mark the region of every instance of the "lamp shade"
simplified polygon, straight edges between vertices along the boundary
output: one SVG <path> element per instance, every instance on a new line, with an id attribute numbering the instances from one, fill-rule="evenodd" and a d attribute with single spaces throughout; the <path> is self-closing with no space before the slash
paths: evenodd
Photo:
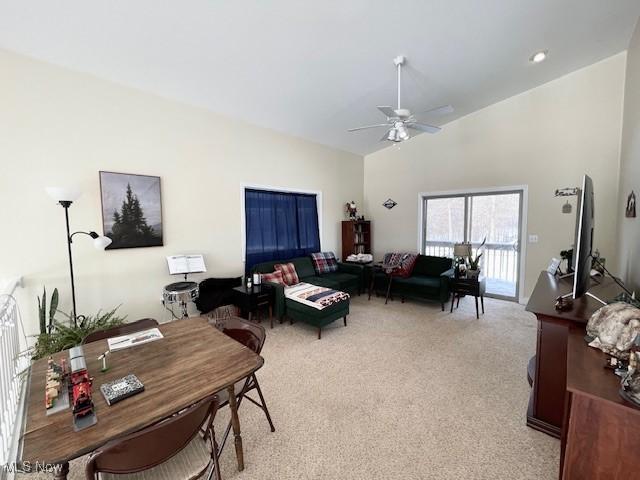
<path id="1" fill-rule="evenodd" d="M 79 189 L 71 187 L 60 187 L 54 186 L 52 187 L 46 187 L 45 189 L 49 196 L 53 199 L 58 202 L 64 201 L 73 202 L 81 195 L 81 191 Z"/>
<path id="2" fill-rule="evenodd" d="M 112 239 L 108 237 L 104 236 L 99 236 L 93 240 L 94 247 L 99 250 L 103 250 L 112 243 Z"/>
<path id="3" fill-rule="evenodd" d="M 458 243 L 454 245 L 453 254 L 454 256 L 459 257 L 467 257 L 471 256 L 471 245 L 467 243 Z"/>

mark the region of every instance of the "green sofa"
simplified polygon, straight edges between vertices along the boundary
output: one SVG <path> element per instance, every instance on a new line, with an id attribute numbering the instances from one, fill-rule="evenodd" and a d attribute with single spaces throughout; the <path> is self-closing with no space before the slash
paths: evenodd
<path id="1" fill-rule="evenodd" d="M 338 271 L 321 275 L 317 275 L 310 256 L 283 260 L 272 261 L 256 264 L 252 269 L 252 273 L 270 273 L 274 271 L 274 265 L 280 263 L 293 263 L 300 281 L 312 284 L 346 292 L 352 294 L 358 293 L 362 290 L 364 276 L 363 269 L 360 265 L 347 264 L 338 262 Z M 275 288 L 274 305 L 274 315 L 281 320 L 286 315 L 291 316 L 287 310 L 287 303 L 284 294 L 284 289 L 283 285 L 270 284 Z M 336 312 L 334 313 L 339 316 L 330 321 L 332 321 L 345 315 L 338 315 L 345 312 Z M 308 322 L 320 327 L 325 325 L 316 325 L 316 323 Z M 327 308 L 323 312 L 328 313 Z M 294 315 L 292 318 L 297 319 Z"/>
<path id="2" fill-rule="evenodd" d="M 410 277 L 404 278 L 392 276 L 391 281 L 391 294 L 399 297 L 403 300 L 407 298 L 418 300 L 431 300 L 440 302 L 442 311 L 450 296 L 449 280 L 452 273 L 453 262 L 452 258 L 419 255 Z M 389 277 L 382 272 L 377 272 L 375 278 L 375 292 L 386 292 L 389 284 Z"/>

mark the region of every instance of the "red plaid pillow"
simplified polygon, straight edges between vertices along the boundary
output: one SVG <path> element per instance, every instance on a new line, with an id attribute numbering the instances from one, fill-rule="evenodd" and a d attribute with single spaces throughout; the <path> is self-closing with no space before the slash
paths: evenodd
<path id="1" fill-rule="evenodd" d="M 282 273 L 284 284 L 288 286 L 295 285 L 300 283 L 295 267 L 293 263 L 287 263 L 283 264 L 275 264 L 274 267 L 276 271 L 280 271 Z"/>
<path id="2" fill-rule="evenodd" d="M 278 270 L 275 271 L 271 273 L 261 274 L 261 281 L 264 282 L 268 282 L 285 285 L 283 278 L 282 272 Z"/>

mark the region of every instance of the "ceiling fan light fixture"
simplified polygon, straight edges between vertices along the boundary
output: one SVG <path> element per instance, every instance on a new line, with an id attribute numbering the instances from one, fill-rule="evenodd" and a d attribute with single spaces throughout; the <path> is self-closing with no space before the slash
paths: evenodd
<path id="1" fill-rule="evenodd" d="M 529 58 L 530 62 L 535 63 L 540 63 L 547 59 L 548 54 L 548 50 L 543 50 L 535 53 Z"/>
<path id="2" fill-rule="evenodd" d="M 387 140 L 394 142 L 400 141 L 398 139 L 398 133 L 396 129 L 394 128 L 392 128 L 389 132 L 387 138 Z"/>
<path id="3" fill-rule="evenodd" d="M 410 136 L 407 130 L 403 124 L 395 129 L 396 130 L 398 139 L 402 141 L 406 140 L 410 138 Z"/>

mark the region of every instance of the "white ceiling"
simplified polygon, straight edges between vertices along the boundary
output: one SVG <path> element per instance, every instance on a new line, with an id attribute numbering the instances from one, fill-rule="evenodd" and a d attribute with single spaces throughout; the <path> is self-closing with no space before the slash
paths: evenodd
<path id="1" fill-rule="evenodd" d="M 639 0 L 338 0 L 182 0 L 178 1 L 142 0 L 1 0 L 0 5 L 0 47 L 199 106 L 269 128 L 363 155 L 387 146 L 377 141 L 384 131 L 346 133 L 348 128 L 385 120 L 374 106 L 395 104 L 396 77 L 392 59 L 400 53 L 408 57 L 403 84 L 403 103 L 416 112 L 450 102 L 457 113 L 433 121 L 439 125 L 626 49 L 640 10 Z M 529 64 L 528 57 L 539 49 L 550 49 L 549 60 L 539 65 Z"/>

